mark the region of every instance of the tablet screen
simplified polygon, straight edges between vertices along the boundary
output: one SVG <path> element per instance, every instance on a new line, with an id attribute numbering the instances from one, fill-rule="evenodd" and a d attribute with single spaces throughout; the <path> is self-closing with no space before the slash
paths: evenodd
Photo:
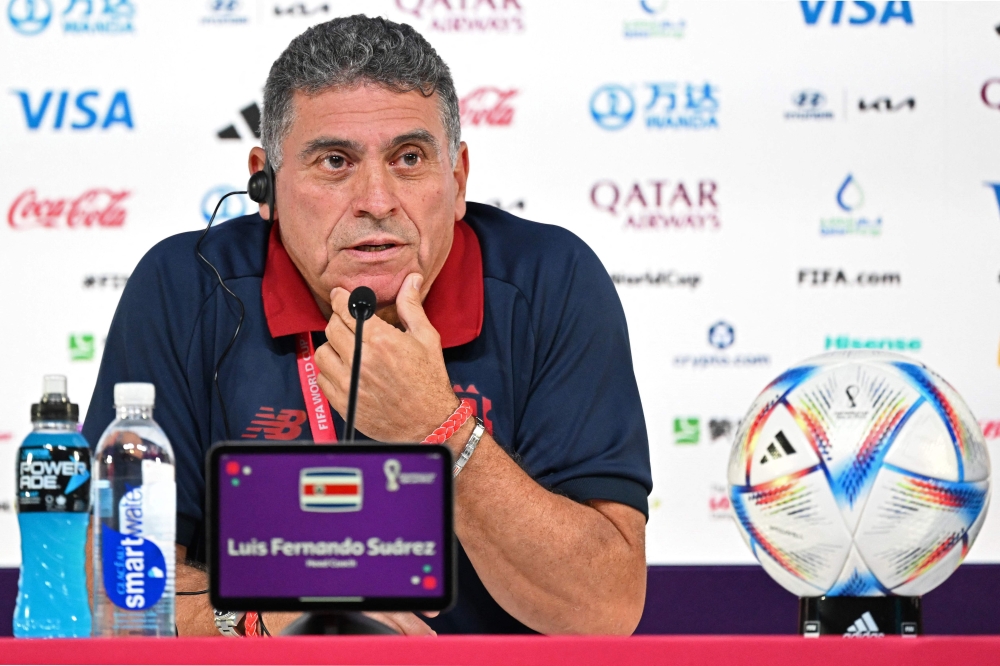
<path id="1" fill-rule="evenodd" d="M 210 557 L 213 604 L 219 608 L 253 610 L 327 609 L 434 610 L 448 606 L 453 592 L 450 455 L 444 447 L 405 445 L 324 446 L 306 445 L 261 446 L 233 444 L 214 448 L 210 460 L 214 499 Z"/>

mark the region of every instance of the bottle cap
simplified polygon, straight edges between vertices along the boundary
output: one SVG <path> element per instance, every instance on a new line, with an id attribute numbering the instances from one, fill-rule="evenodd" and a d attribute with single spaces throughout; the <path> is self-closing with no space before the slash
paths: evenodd
<path id="1" fill-rule="evenodd" d="M 153 407 L 155 403 L 155 386 L 151 383 L 142 383 L 135 382 L 131 383 L 116 383 L 114 387 L 114 402 L 116 407 L 130 406 L 149 407 Z"/>
<path id="2" fill-rule="evenodd" d="M 40 402 L 31 405 L 31 418 L 32 422 L 47 421 L 67 421 L 75 423 L 79 421 L 79 406 L 69 401 L 67 394 L 67 378 L 62 375 L 44 375 L 43 380 L 43 395 Z"/>

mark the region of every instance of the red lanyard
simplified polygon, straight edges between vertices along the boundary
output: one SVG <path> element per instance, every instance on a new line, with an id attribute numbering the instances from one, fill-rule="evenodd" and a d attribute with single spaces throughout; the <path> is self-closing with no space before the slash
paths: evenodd
<path id="1" fill-rule="evenodd" d="M 314 359 L 315 350 L 311 333 L 307 332 L 297 335 L 297 363 L 301 387 L 313 437 L 314 443 L 336 443 L 337 439 L 329 403 L 317 383 L 317 370 Z"/>

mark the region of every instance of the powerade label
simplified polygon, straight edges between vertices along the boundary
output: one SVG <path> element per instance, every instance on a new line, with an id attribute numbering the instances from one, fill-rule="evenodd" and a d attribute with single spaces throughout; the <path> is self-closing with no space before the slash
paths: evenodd
<path id="1" fill-rule="evenodd" d="M 129 487 L 120 502 L 121 532 L 102 524 L 102 553 L 104 586 L 109 599 L 117 606 L 129 610 L 142 611 L 154 606 L 162 597 L 167 581 L 167 569 L 164 555 L 156 543 L 144 537 L 143 487 Z"/>
<path id="2" fill-rule="evenodd" d="M 17 499 L 19 512 L 90 512 L 90 483 L 91 475 L 89 450 L 75 447 L 53 446 L 49 447 L 22 447 L 19 451 L 17 467 Z"/>

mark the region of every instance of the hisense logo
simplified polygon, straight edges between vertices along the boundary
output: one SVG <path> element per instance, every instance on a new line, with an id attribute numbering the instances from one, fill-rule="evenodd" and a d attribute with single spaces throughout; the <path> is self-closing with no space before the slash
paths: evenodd
<path id="1" fill-rule="evenodd" d="M 872 349 L 879 349 L 904 352 L 919 352 L 922 348 L 922 341 L 918 338 L 892 338 L 888 337 L 856 338 L 846 335 L 832 336 L 828 335 L 825 339 L 824 349 L 828 351 L 843 350 Z"/>

